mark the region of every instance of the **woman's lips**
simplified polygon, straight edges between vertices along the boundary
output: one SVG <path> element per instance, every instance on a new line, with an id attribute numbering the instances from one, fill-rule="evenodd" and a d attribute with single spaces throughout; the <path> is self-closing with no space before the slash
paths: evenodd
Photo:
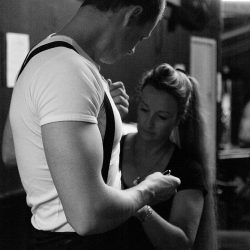
<path id="1" fill-rule="evenodd" d="M 148 130 L 142 129 L 142 133 L 152 135 L 155 133 L 151 130 Z"/>

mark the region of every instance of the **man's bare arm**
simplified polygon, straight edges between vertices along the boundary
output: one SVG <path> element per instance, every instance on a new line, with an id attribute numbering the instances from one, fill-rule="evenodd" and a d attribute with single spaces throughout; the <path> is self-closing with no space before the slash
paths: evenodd
<path id="1" fill-rule="evenodd" d="M 167 194 L 174 193 L 176 186 L 180 183 L 177 178 L 164 176 L 160 173 L 157 173 L 148 178 L 137 186 L 123 191 L 110 187 L 104 183 L 101 175 L 101 171 L 103 156 L 102 139 L 97 125 L 83 122 L 58 122 L 47 124 L 42 126 L 42 135 L 47 161 L 67 218 L 69 222 L 78 234 L 83 235 L 94 233 L 100 233 L 111 229 L 117 226 L 135 213 L 140 208 L 153 200 L 163 196 L 164 192 Z"/>

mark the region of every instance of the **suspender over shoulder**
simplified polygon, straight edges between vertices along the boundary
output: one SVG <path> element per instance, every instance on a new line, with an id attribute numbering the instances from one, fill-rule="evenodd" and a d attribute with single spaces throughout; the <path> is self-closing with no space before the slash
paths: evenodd
<path id="1" fill-rule="evenodd" d="M 103 103 L 104 101 L 104 106 L 106 114 L 106 126 L 104 138 L 103 143 L 103 147 L 104 155 L 102 169 L 102 175 L 105 182 L 107 182 L 109 168 L 113 145 L 115 128 L 115 124 L 113 110 L 107 94 L 105 92 Z M 70 44 L 66 42 L 62 41 L 55 41 L 57 42 L 52 42 L 41 46 L 35 49 L 30 53 L 29 53 L 25 59 L 23 64 L 18 74 L 17 79 L 18 79 L 23 70 L 28 63 L 34 56 L 43 51 L 57 47 L 65 47 L 73 50 L 77 52 L 78 53 L 76 49 Z"/>

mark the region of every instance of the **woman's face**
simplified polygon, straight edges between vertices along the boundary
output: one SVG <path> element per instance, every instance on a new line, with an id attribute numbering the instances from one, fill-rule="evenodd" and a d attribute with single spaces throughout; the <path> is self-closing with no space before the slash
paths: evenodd
<path id="1" fill-rule="evenodd" d="M 138 109 L 138 132 L 141 137 L 145 140 L 154 141 L 161 141 L 169 139 L 169 137 L 173 129 L 177 125 L 178 119 L 178 106 L 176 101 L 174 97 L 167 93 L 161 90 L 158 90 L 148 84 L 143 90 L 141 98 Z"/>

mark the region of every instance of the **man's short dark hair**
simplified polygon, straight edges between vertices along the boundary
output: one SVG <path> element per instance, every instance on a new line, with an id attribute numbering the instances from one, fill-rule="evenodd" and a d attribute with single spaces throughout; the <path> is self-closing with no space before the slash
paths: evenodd
<path id="1" fill-rule="evenodd" d="M 110 10 L 115 11 L 125 6 L 136 5 L 142 6 L 143 10 L 143 11 L 140 17 L 139 24 L 143 24 L 149 21 L 153 21 L 157 18 L 160 13 L 162 9 L 162 6 L 165 1 L 166 0 L 84 0 L 82 6 L 91 5 L 95 6 L 95 7 L 101 11 L 106 11 Z"/>

